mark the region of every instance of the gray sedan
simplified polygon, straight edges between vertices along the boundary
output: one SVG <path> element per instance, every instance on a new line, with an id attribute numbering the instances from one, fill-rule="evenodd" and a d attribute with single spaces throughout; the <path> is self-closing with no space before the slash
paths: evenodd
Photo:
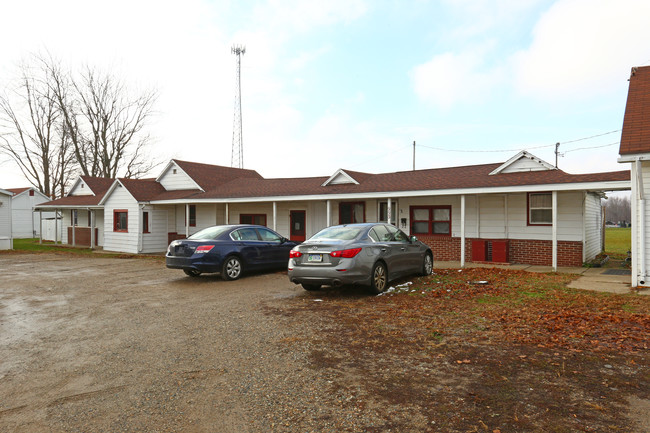
<path id="1" fill-rule="evenodd" d="M 320 289 L 322 285 L 336 286 L 354 284 L 369 286 L 373 293 L 381 293 L 387 289 L 388 282 L 402 276 L 413 274 L 430 275 L 433 267 L 433 256 L 429 247 L 413 237 L 409 237 L 393 225 L 381 223 L 365 223 L 334 226 L 322 230 L 302 244 L 291 249 L 288 267 L 289 280 L 297 284 L 302 284 L 303 288 L 310 291 Z"/>

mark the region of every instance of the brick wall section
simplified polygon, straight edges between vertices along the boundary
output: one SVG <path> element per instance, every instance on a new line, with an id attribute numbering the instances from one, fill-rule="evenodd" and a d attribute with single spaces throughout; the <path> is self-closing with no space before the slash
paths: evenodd
<path id="1" fill-rule="evenodd" d="M 90 246 L 91 238 L 91 227 L 75 227 L 75 246 Z M 67 227 L 68 237 L 68 244 L 72 245 L 72 227 Z M 95 228 L 95 246 L 97 246 L 98 232 L 98 228 Z"/>
<path id="2" fill-rule="evenodd" d="M 541 266 L 552 266 L 552 241 L 542 240 L 527 240 L 509 239 L 509 262 L 514 263 Z M 454 237 L 418 236 L 419 240 L 431 247 L 436 261 L 460 261 L 460 238 Z M 558 266 L 569 267 L 582 266 L 582 243 L 571 241 L 558 241 Z M 465 256 L 466 262 L 471 262 L 472 252 L 472 239 L 466 237 Z"/>

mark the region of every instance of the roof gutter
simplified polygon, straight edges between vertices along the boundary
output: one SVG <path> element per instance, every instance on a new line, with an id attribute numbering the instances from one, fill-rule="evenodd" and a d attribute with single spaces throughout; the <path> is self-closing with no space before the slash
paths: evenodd
<path id="1" fill-rule="evenodd" d="M 610 181 L 557 184 L 525 185 L 487 188 L 483 187 L 456 189 L 437 189 L 433 190 L 405 191 L 360 192 L 340 194 L 325 194 L 273 196 L 232 197 L 206 198 L 188 198 L 161 200 L 151 200 L 150 203 L 159 205 L 164 204 L 207 203 L 224 203 L 263 202 L 276 201 L 285 202 L 289 201 L 340 200 L 363 198 L 384 198 L 388 196 L 395 198 L 460 195 L 465 194 L 469 195 L 478 194 L 482 195 L 491 194 L 560 191 L 598 191 L 631 190 L 631 180 L 624 181 Z"/>

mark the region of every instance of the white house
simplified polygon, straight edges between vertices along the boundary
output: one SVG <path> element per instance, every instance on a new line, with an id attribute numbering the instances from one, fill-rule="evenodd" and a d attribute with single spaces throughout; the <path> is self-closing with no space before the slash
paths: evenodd
<path id="1" fill-rule="evenodd" d="M 60 222 L 61 226 L 57 225 L 56 230 L 59 234 L 57 239 L 61 239 L 62 243 L 76 246 L 101 247 L 104 243 L 104 207 L 98 204 L 115 179 L 84 176 L 80 176 L 74 183 L 65 197 L 38 205 L 36 209 L 41 212 L 52 211 L 58 212 L 61 216 Z M 60 224 L 58 219 L 55 224 Z"/>
<path id="2" fill-rule="evenodd" d="M 326 226 L 340 223 L 389 221 L 430 245 L 436 260 L 487 262 L 524 263 L 538 265 L 579 266 L 602 251 L 602 211 L 600 199 L 605 191 L 630 189 L 630 171 L 570 175 L 526 152 L 521 152 L 503 163 L 376 174 L 339 169 L 329 177 L 266 179 L 254 171 L 175 160 L 171 160 L 156 179 L 115 179 L 95 206 L 95 214 L 103 213 L 103 246 L 105 250 L 133 253 L 163 252 L 171 240 L 188 236 L 202 228 L 215 224 L 252 223 L 265 225 L 294 240 L 303 240 Z M 40 209 L 83 209 L 89 202 L 70 196 L 40 205 Z M 74 225 L 69 219 L 63 222 L 71 229 Z"/>
<path id="3" fill-rule="evenodd" d="M 50 201 L 50 198 L 33 187 L 24 187 L 26 188 L 7 189 L 13 194 L 12 199 L 12 233 L 14 238 L 28 238 L 39 237 L 41 232 L 41 222 L 43 218 L 47 219 L 54 218 L 54 212 L 50 212 L 40 215 L 34 212 L 35 205 Z"/>
<path id="4" fill-rule="evenodd" d="M 7 190 L 0 189 L 0 250 L 13 249 L 12 224 L 12 199 L 13 193 Z"/>
<path id="5" fill-rule="evenodd" d="M 649 274 L 650 270 L 650 204 L 648 200 L 650 196 L 650 66 L 632 68 L 627 101 L 623 125 L 618 162 L 631 164 L 631 209 L 632 243 L 631 247 L 632 257 L 632 274 L 631 283 L 632 287 L 641 286 L 650 286 Z"/>

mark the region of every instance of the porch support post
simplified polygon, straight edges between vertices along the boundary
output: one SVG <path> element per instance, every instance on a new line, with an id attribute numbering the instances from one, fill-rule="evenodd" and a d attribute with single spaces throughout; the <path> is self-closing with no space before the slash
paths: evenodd
<path id="1" fill-rule="evenodd" d="M 326 219 L 327 217 L 326 223 L 326 227 L 329 227 L 331 224 L 331 201 L 329 200 L 327 200 L 326 213 Z"/>
<path id="2" fill-rule="evenodd" d="M 557 272 L 558 267 L 557 262 L 558 257 L 557 221 L 557 191 L 553 191 L 552 194 L 552 263 L 553 271 Z"/>
<path id="3" fill-rule="evenodd" d="M 190 206 L 191 205 L 187 204 L 185 206 L 185 235 L 187 239 L 189 237 L 190 211 Z"/>
<path id="4" fill-rule="evenodd" d="M 90 249 L 93 250 L 96 242 L 95 235 L 95 212 L 94 210 L 90 210 L 90 231 L 91 229 L 90 238 Z"/>
<path id="5" fill-rule="evenodd" d="M 277 203 L 275 200 L 273 203 L 273 230 L 276 231 L 277 231 Z"/>
<path id="6" fill-rule="evenodd" d="M 389 225 L 392 221 L 392 202 L 391 198 L 388 198 L 387 201 L 387 223 L 389 223 Z"/>
<path id="7" fill-rule="evenodd" d="M 78 215 L 77 210 L 78 209 L 73 209 L 72 211 L 71 209 L 72 235 L 72 247 L 76 246 L 76 218 L 74 218 Z"/>
<path id="8" fill-rule="evenodd" d="M 466 208 L 466 197 L 463 193 L 461 196 L 461 215 L 460 238 L 461 243 L 460 248 L 460 264 L 461 268 L 465 268 L 465 230 Z"/>
<path id="9" fill-rule="evenodd" d="M 229 223 L 229 203 L 226 203 L 225 206 L 225 224 L 228 225 Z"/>
<path id="10" fill-rule="evenodd" d="M 39 210 L 39 244 L 42 244 L 43 235 L 42 228 L 43 230 L 42 221 L 42 210 Z"/>

